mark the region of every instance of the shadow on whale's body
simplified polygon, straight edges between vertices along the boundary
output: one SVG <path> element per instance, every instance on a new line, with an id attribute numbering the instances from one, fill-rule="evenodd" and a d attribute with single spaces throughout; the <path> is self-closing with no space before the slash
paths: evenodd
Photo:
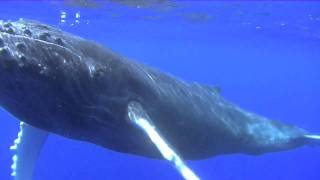
<path id="1" fill-rule="evenodd" d="M 49 132 L 69 138 L 92 143 L 115 151 L 153 158 L 169 160 L 185 179 L 199 179 L 184 162 L 183 159 L 190 160 L 203 159 L 222 154 L 242 153 L 256 155 L 271 152 L 287 150 L 309 144 L 319 144 L 320 136 L 311 134 L 301 128 L 268 119 L 246 111 L 227 101 L 221 96 L 218 89 L 213 87 L 196 83 L 190 83 L 165 74 L 154 69 L 127 59 L 95 43 L 62 31 L 53 27 L 38 22 L 21 20 L 16 22 L 0 22 L 0 104 L 9 112 L 22 121 L 17 139 L 11 149 L 15 151 L 12 175 L 18 180 L 32 179 L 35 164 L 42 146 Z"/>

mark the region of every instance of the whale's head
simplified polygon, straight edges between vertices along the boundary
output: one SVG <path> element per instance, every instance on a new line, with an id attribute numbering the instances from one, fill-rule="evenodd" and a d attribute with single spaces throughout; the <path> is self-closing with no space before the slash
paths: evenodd
<path id="1" fill-rule="evenodd" d="M 136 133 L 136 129 L 127 122 L 126 117 L 128 94 L 127 85 L 130 73 L 123 58 L 100 45 L 62 31 L 56 28 L 38 22 L 21 20 L 16 22 L 6 22 L 0 21 L 0 105 L 20 120 L 30 125 L 67 137 L 91 142 L 119 150 L 121 146 L 116 139 L 125 139 L 129 133 Z M 131 146 L 136 146 L 134 139 Z M 130 145 L 124 143 L 125 149 Z M 142 85 L 138 84 L 138 88 Z"/>
<path id="2" fill-rule="evenodd" d="M 85 98 L 88 102 L 90 97 L 88 92 L 92 78 L 95 74 L 95 67 L 89 52 L 91 47 L 86 47 L 82 39 L 65 33 L 55 28 L 37 22 L 20 20 L 16 22 L 6 22 L 0 21 L 0 105 L 23 121 L 36 126 L 45 126 L 44 118 L 48 123 L 50 118 L 64 118 L 60 116 L 73 116 L 64 114 L 67 112 L 74 112 L 73 110 L 78 107 L 78 104 L 84 104 Z"/>

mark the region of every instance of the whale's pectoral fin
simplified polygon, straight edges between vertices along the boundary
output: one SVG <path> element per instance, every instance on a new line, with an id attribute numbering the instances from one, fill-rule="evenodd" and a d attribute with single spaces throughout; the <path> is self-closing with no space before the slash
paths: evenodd
<path id="1" fill-rule="evenodd" d="M 320 145 L 320 135 L 304 135 L 304 137 L 308 140 L 309 144 L 314 145 Z"/>
<path id="2" fill-rule="evenodd" d="M 36 162 L 40 151 L 42 146 L 47 138 L 49 132 L 35 128 L 22 122 L 20 124 L 20 130 L 17 137 L 14 142 L 14 145 L 11 146 L 10 149 L 15 152 L 14 156 L 13 156 L 12 173 L 11 175 L 13 176 L 15 180 L 32 180 L 33 178 L 33 173 Z"/>
<path id="3" fill-rule="evenodd" d="M 165 159 L 171 163 L 179 172 L 185 179 L 190 180 L 199 180 L 199 179 L 193 172 L 184 162 L 180 156 L 175 152 L 157 130 L 155 126 L 153 126 L 151 122 L 152 122 L 150 118 L 143 108 L 140 103 L 136 102 L 131 102 L 128 106 L 128 116 L 130 120 L 144 132 L 157 148 Z"/>

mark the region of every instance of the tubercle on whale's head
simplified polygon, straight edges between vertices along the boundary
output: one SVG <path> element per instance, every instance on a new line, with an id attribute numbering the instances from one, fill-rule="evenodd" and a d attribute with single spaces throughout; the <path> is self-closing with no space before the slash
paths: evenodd
<path id="1" fill-rule="evenodd" d="M 46 103 L 55 106 L 63 106 L 63 100 L 76 101 L 76 99 L 68 96 L 75 91 L 73 88 L 79 85 L 80 81 L 88 83 L 90 76 L 88 66 L 83 59 L 84 56 L 77 43 L 81 43 L 81 39 L 71 35 L 66 36 L 66 34 L 55 28 L 37 22 L 20 20 L 16 22 L 8 22 L 0 21 L 0 105 L 14 114 L 23 118 L 33 116 L 26 112 L 39 111 L 40 105 L 47 101 L 56 101 Z M 57 97 L 50 99 L 48 97 Z M 39 103 L 41 100 L 43 103 Z"/>
<path id="2" fill-rule="evenodd" d="M 62 63 L 66 64 L 68 60 L 79 59 L 80 57 L 78 52 L 74 52 L 74 49 L 70 49 L 67 42 L 66 42 L 57 29 L 36 22 L 20 20 L 16 22 L 6 22 L 0 21 L 0 66 L 5 70 L 15 70 L 31 69 L 34 73 L 38 72 L 44 75 L 49 72 L 51 67 L 52 68 Z"/>
<path id="3" fill-rule="evenodd" d="M 119 61 L 119 56 L 99 45 L 85 40 L 80 37 L 64 32 L 59 29 L 36 21 L 27 20 L 21 20 L 14 22 L 5 22 L 0 19 L 0 68 L 7 70 L 18 69 L 23 70 L 28 69 L 34 73 L 38 73 L 41 75 L 47 75 L 47 77 L 55 77 L 54 73 L 61 74 L 58 70 L 61 66 L 63 70 L 68 69 L 67 73 L 69 74 L 76 71 L 88 71 L 82 74 L 88 73 L 91 77 L 95 75 L 94 73 L 100 73 L 95 69 L 97 66 L 105 72 L 107 67 L 109 70 L 114 62 Z"/>

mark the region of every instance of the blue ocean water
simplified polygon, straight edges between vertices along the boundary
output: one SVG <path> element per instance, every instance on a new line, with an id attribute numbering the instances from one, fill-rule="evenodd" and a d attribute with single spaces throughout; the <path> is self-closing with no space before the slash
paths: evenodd
<path id="1" fill-rule="evenodd" d="M 37 20 L 59 27 L 64 30 L 98 42 L 128 57 L 184 79 L 219 86 L 224 97 L 246 109 L 271 118 L 294 124 L 316 133 L 320 133 L 319 113 L 320 103 L 320 2 L 245 2 L 179 1 L 164 7 L 154 6 L 137 8 L 114 4 L 105 4 L 94 8 L 90 7 L 68 6 L 60 2 L 36 1 L 6 2 L 0 1 L 0 19 L 16 21 L 20 18 Z M 71 140 L 55 135 L 51 135 L 45 145 L 36 168 L 35 180 L 75 179 L 80 180 L 119 179 L 182 179 L 167 162 L 118 153 L 90 144 Z M 220 156 L 201 161 L 187 162 L 202 179 L 233 180 L 298 180 L 302 179 L 315 180 L 320 179 L 320 174 L 318 170 L 320 159 L 320 147 L 305 147 L 294 150 L 257 156 L 237 155 Z M 18 120 L 1 109 L 0 114 L 0 180 L 9 180 L 12 153 L 8 150 L 18 132 Z M 61 18 L 64 13 L 67 18 Z"/>

